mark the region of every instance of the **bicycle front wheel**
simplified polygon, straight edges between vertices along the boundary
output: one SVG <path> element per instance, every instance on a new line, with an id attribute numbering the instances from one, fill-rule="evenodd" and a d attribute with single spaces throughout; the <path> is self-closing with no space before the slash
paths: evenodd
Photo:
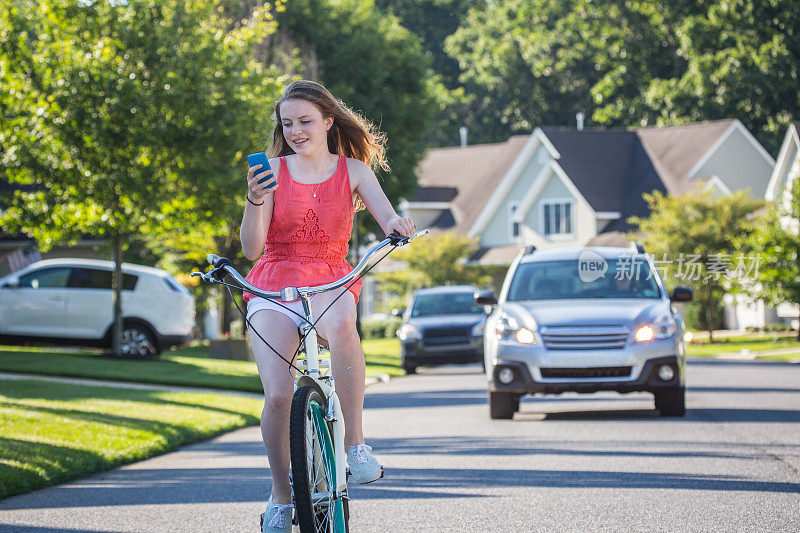
<path id="1" fill-rule="evenodd" d="M 290 418 L 290 448 L 293 488 L 297 518 L 301 533 L 346 533 L 348 529 L 348 517 L 346 496 L 336 494 L 336 466 L 333 443 L 329 426 L 324 417 L 326 406 L 326 400 L 315 387 L 305 386 L 297 389 L 293 397 Z"/>

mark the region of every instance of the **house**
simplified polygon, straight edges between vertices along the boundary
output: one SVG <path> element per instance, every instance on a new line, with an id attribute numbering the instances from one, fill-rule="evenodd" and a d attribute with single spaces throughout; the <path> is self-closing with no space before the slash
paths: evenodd
<path id="1" fill-rule="evenodd" d="M 790 195 L 791 187 L 797 177 L 800 176 L 800 121 L 796 121 L 789 126 L 780 149 L 778 157 L 765 194 L 766 199 L 772 201 L 787 201 Z"/>
<path id="2" fill-rule="evenodd" d="M 632 229 L 626 220 L 632 216 L 648 216 L 650 210 L 641 195 L 654 191 L 670 194 L 681 194 L 697 190 L 711 190 L 713 194 L 726 194 L 747 189 L 754 197 L 765 198 L 775 162 L 739 120 L 727 119 L 669 127 L 648 127 L 631 130 L 595 130 L 539 127 L 530 135 L 512 137 L 504 143 L 431 149 L 419 168 L 419 186 L 414 195 L 400 207 L 421 227 L 448 230 L 479 239 L 480 249 L 472 260 L 482 264 L 509 265 L 522 245 L 534 245 L 538 248 L 614 244 L 624 240 L 623 233 Z"/>
<path id="3" fill-rule="evenodd" d="M 415 219 L 417 226 L 448 230 L 478 238 L 482 250 L 474 259 L 481 263 L 509 264 L 521 246 L 532 244 L 540 248 L 583 245 L 631 229 L 626 220 L 632 216 L 647 216 L 649 210 L 641 194 L 657 190 L 669 194 L 681 194 L 696 189 L 711 190 L 717 195 L 747 188 L 754 196 L 764 198 L 775 161 L 738 120 L 720 120 L 672 127 L 651 127 L 634 130 L 582 130 L 540 126 L 530 136 L 516 136 L 503 143 L 431 149 L 419 169 L 419 186 L 412 198 L 402 204 L 402 209 Z"/>
<path id="4" fill-rule="evenodd" d="M 766 193 L 766 199 L 771 201 L 782 202 L 787 208 L 790 202 L 792 185 L 800 175 L 800 121 L 796 121 L 789 126 L 780 149 L 776 163 Z M 777 316 L 790 323 L 796 329 L 800 314 L 800 310 L 797 305 L 786 303 L 777 306 Z M 796 232 L 800 228 L 794 228 Z"/>

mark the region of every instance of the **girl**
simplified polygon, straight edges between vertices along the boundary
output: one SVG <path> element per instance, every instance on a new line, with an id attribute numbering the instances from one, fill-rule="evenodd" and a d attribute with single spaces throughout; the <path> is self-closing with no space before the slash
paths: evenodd
<path id="1" fill-rule="evenodd" d="M 366 206 L 386 234 L 396 233 L 411 237 L 416 229 L 411 219 L 398 216 L 381 188 L 372 168 L 388 169 L 384 149 L 385 138 L 369 122 L 347 108 L 320 84 L 306 80 L 290 83 L 275 106 L 275 124 L 269 162 L 272 170 L 263 171 L 260 164 L 250 168 L 246 177 L 249 189 L 240 234 L 244 256 L 251 260 L 258 259 L 246 279 L 255 286 L 267 290 L 326 284 L 341 278 L 353 268 L 346 262 L 355 206 Z M 361 281 L 347 289 L 314 295 L 318 334 L 329 341 L 333 368 L 344 417 L 347 458 L 353 480 L 366 484 L 380 478 L 380 467 L 364 440 L 362 427 L 365 369 L 365 361 L 355 324 L 357 303 L 361 287 Z M 263 532 L 291 532 L 288 425 L 293 383 L 285 363 L 257 336 L 251 336 L 253 351 L 266 397 L 260 425 L 274 482 L 263 521 Z M 271 346 L 285 356 L 294 354 L 299 344 L 300 317 L 266 299 L 245 292 L 250 325 L 267 338 Z M 303 315 L 301 302 L 283 303 Z M 258 179 L 269 177 L 268 181 L 258 184 Z M 332 302 L 332 310 L 321 314 Z"/>

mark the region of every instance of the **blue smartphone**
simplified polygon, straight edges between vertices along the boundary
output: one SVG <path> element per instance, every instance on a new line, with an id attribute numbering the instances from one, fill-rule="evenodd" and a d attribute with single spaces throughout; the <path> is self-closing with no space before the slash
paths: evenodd
<path id="1" fill-rule="evenodd" d="M 265 153 L 261 152 L 248 155 L 247 160 L 250 167 L 253 167 L 259 164 L 263 166 L 256 172 L 260 173 L 271 169 L 268 159 Z M 265 182 L 272 177 L 264 177 L 259 180 L 258 183 Z M 263 187 L 266 189 L 274 185 L 275 184 Z"/>

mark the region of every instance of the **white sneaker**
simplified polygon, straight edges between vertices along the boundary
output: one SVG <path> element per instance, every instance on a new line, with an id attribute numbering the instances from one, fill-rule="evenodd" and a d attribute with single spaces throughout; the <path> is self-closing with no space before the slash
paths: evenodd
<path id="1" fill-rule="evenodd" d="M 349 466 L 351 476 L 357 483 L 362 484 L 373 482 L 383 477 L 383 470 L 371 453 L 372 448 L 365 444 L 359 444 L 351 447 L 347 454 L 347 462 Z"/>
<path id="2" fill-rule="evenodd" d="M 274 503 L 270 494 L 265 513 L 261 514 L 261 529 L 262 533 L 291 533 L 292 529 L 292 516 L 293 504 L 278 504 Z"/>

